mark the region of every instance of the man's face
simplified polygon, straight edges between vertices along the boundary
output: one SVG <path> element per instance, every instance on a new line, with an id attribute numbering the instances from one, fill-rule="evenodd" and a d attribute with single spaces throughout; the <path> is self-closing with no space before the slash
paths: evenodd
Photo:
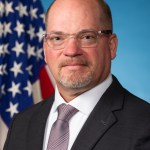
<path id="1" fill-rule="evenodd" d="M 45 59 L 56 81 L 58 88 L 61 87 L 68 89 L 80 89 L 84 91 L 83 89 L 87 90 L 95 86 L 103 81 L 107 77 L 110 72 L 111 60 L 115 57 L 116 51 L 116 44 L 115 36 L 109 35 L 102 35 L 98 38 L 98 42 L 96 46 L 91 48 L 83 48 L 78 45 L 76 39 L 70 38 L 64 48 L 59 50 L 55 50 L 49 47 L 44 40 L 44 47 Z M 99 7 L 96 6 L 94 2 L 90 2 L 90 0 L 81 1 L 77 0 L 63 0 L 65 1 L 58 0 L 52 7 L 48 16 L 47 27 L 47 33 L 54 32 L 61 32 L 70 34 L 74 34 L 82 30 L 93 30 L 97 31 L 102 30 L 108 30 L 100 25 L 100 16 Z"/>

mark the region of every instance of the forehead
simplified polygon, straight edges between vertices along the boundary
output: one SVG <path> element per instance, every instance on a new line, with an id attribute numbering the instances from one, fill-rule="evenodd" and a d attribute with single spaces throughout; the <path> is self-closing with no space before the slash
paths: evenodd
<path id="1" fill-rule="evenodd" d="M 71 32 L 77 30 L 77 31 L 81 30 L 85 28 L 89 28 L 98 29 L 100 25 L 100 15 L 101 15 L 99 6 L 96 2 L 94 3 L 90 0 L 67 0 L 61 1 L 63 0 L 57 0 L 53 5 L 50 10 L 47 17 L 47 31 L 58 30 L 63 31 L 67 32 L 65 31 Z"/>

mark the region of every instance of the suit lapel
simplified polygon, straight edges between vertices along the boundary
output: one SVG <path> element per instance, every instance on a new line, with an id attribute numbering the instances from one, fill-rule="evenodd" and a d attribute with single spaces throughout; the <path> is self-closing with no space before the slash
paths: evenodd
<path id="1" fill-rule="evenodd" d="M 48 116 L 52 105 L 54 100 L 54 96 L 53 95 L 50 99 L 46 100 L 45 101 L 39 109 L 37 109 L 37 110 L 31 118 L 31 123 L 30 121 L 28 129 L 29 131 L 27 137 L 27 148 L 28 150 L 32 150 L 37 149 L 35 150 L 40 150 L 42 149 L 44 136 L 45 127 L 47 119 Z"/>
<path id="2" fill-rule="evenodd" d="M 92 112 L 81 130 L 71 150 L 90 150 L 94 147 L 98 140 L 100 140 L 105 133 L 108 132 L 111 127 L 117 122 L 117 118 L 114 116 L 113 112 L 122 108 L 123 102 L 123 89 L 115 77 L 113 77 L 113 82 L 111 85 L 104 94 Z"/>

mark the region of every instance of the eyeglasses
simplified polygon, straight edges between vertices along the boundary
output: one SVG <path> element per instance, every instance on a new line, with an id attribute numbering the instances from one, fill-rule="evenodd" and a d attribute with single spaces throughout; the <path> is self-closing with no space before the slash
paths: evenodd
<path id="1" fill-rule="evenodd" d="M 98 37 L 99 39 L 100 35 L 105 34 L 107 35 L 112 34 L 112 30 L 102 30 L 98 31 L 92 30 L 83 30 L 79 32 L 74 34 L 69 34 L 61 32 L 55 32 L 47 33 L 43 35 L 46 42 L 48 46 L 49 47 L 54 50 L 59 50 L 65 48 L 65 45 L 66 47 L 68 41 L 70 38 L 74 38 L 77 42 L 78 45 L 82 48 L 91 48 L 96 47 L 98 42 Z"/>

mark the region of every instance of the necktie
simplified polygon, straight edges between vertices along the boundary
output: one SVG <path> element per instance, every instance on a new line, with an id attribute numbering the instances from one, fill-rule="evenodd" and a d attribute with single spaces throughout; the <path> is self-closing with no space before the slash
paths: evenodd
<path id="1" fill-rule="evenodd" d="M 47 150 L 67 150 L 68 146 L 69 138 L 69 121 L 70 119 L 78 110 L 73 107 L 74 106 L 63 104 L 61 104 L 58 108 L 58 117 L 56 121 L 54 123 L 52 127 L 48 143 Z"/>

